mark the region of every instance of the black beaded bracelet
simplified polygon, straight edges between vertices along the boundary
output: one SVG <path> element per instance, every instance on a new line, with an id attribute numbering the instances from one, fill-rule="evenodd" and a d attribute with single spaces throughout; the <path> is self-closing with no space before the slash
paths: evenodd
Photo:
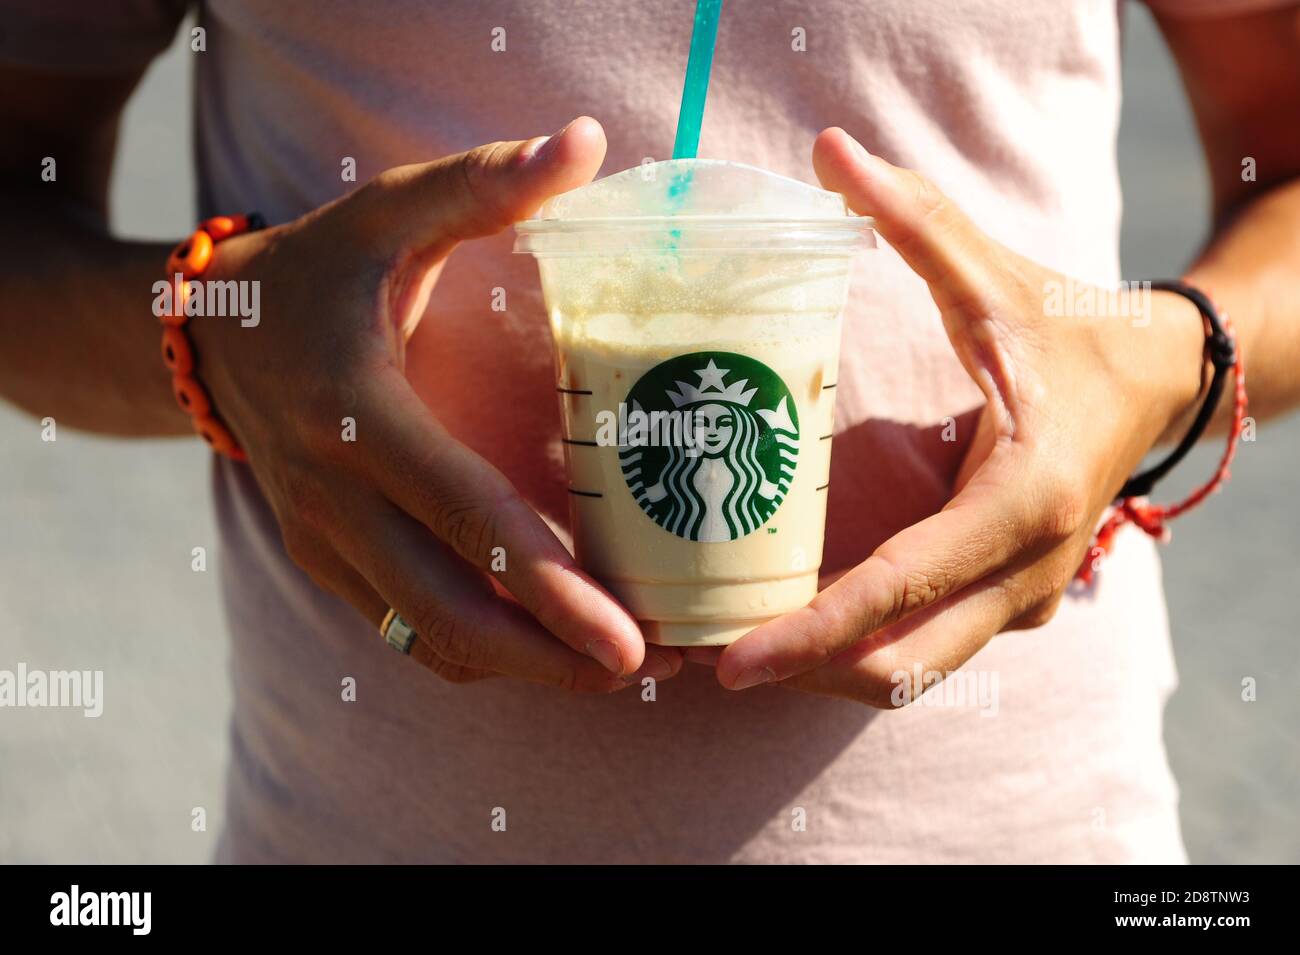
<path id="1" fill-rule="evenodd" d="M 1184 282 L 1176 280 L 1161 280 L 1149 282 L 1151 290 L 1168 291 L 1181 295 L 1193 303 L 1202 316 L 1206 332 L 1204 355 L 1213 366 L 1213 373 L 1204 400 L 1190 429 L 1175 449 L 1163 460 L 1148 470 L 1132 476 L 1120 490 L 1117 499 L 1148 496 L 1156 483 L 1164 477 L 1184 458 L 1203 435 L 1217 407 L 1227 382 L 1229 372 L 1236 365 L 1236 344 L 1208 296 L 1198 289 Z"/>

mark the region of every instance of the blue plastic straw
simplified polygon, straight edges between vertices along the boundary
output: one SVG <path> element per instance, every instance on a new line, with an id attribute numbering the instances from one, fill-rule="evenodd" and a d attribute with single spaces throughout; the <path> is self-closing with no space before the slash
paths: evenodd
<path id="1" fill-rule="evenodd" d="M 697 156 L 700 133 L 720 15 L 723 0 L 697 0 L 693 30 L 673 153 L 673 159 L 693 159 Z"/>

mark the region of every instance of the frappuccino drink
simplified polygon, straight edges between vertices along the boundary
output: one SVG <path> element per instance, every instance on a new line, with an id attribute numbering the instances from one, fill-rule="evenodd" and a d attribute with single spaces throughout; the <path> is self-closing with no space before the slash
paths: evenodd
<path id="1" fill-rule="evenodd" d="M 536 255 L 552 327 L 577 560 L 634 613 L 650 642 L 681 646 L 726 645 L 766 620 L 805 605 L 816 593 L 825 520 L 841 316 L 853 254 L 871 243 L 870 221 L 846 215 L 841 197 L 755 168 L 721 161 L 677 160 L 634 168 L 549 201 L 536 219 L 520 224 L 516 249 Z"/>

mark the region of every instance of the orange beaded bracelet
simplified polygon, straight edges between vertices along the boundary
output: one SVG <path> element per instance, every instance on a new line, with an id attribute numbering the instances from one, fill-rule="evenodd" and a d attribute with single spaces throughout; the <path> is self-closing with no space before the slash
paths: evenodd
<path id="1" fill-rule="evenodd" d="M 161 348 L 164 363 L 171 372 L 173 393 L 181 409 L 191 416 L 196 433 L 215 451 L 237 461 L 247 461 L 247 456 L 229 429 L 216 417 L 210 397 L 195 375 L 196 356 L 184 327 L 189 319 L 186 307 L 192 287 L 191 280 L 201 275 L 210 263 L 216 243 L 235 235 L 264 228 L 265 222 L 256 212 L 247 215 L 217 216 L 203 221 L 190 238 L 180 243 L 171 254 L 167 263 L 167 280 L 172 286 L 171 308 L 159 316 L 163 326 Z"/>

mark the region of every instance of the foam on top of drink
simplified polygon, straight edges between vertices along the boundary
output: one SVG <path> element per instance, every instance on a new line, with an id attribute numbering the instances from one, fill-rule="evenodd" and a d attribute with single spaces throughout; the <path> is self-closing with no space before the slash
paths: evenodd
<path id="1" fill-rule="evenodd" d="M 691 159 L 644 163 L 548 200 L 535 218 L 516 224 L 516 251 L 537 255 L 544 292 L 553 316 L 563 314 L 572 332 L 578 323 L 616 314 L 637 323 L 688 314 L 697 325 L 723 314 L 833 316 L 842 309 L 851 257 L 859 249 L 872 244 L 870 219 L 848 215 L 841 195 L 751 166 L 727 161 Z"/>
<path id="2" fill-rule="evenodd" d="M 749 165 L 722 160 L 682 159 L 642 164 L 549 199 L 540 209 L 539 219 L 572 219 L 659 216 L 730 216 L 811 219 L 843 217 L 847 213 L 841 195 Z"/>

